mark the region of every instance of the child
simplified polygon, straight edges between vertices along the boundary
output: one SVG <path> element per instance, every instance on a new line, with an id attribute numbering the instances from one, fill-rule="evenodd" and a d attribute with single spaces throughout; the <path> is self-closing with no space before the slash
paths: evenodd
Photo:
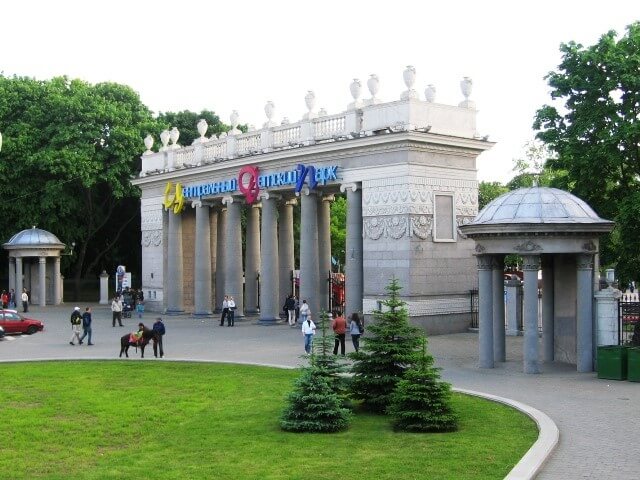
<path id="1" fill-rule="evenodd" d="M 141 302 L 138 302 L 136 306 L 136 310 L 138 315 L 138 318 L 141 319 L 143 318 L 144 310 L 144 303 L 140 301 Z"/>

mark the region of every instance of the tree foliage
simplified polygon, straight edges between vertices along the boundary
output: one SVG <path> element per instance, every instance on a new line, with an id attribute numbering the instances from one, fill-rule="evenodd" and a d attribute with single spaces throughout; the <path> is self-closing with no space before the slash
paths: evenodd
<path id="1" fill-rule="evenodd" d="M 562 173 L 555 181 L 555 186 L 566 189 L 590 204 L 600 216 L 616 221 L 616 231 L 601 243 L 602 263 L 606 265 L 617 261 L 617 272 L 622 279 L 639 278 L 640 237 L 632 234 L 637 224 L 637 216 L 630 223 L 627 209 L 634 206 L 633 200 L 638 194 L 640 177 L 640 21 L 628 26 L 626 35 L 619 37 L 613 30 L 602 36 L 596 44 L 589 47 L 573 42 L 561 44 L 562 60 L 557 71 L 549 73 L 546 78 L 556 105 L 545 105 L 537 111 L 533 127 L 538 131 L 537 136 L 557 156 L 547 161 L 547 166 Z"/>
<path id="2" fill-rule="evenodd" d="M 347 205 L 346 196 L 338 196 L 331 205 L 331 217 L 330 221 L 331 239 L 331 249 L 332 255 L 341 265 L 345 264 L 346 227 L 346 215 Z"/>
<path id="3" fill-rule="evenodd" d="M 4 136 L 4 145 L 0 157 L 0 173 L 3 178 L 0 190 L 3 200 L 3 221 L 0 225 L 0 235 L 6 239 L 15 232 L 34 225 L 53 232 L 65 243 L 76 242 L 75 256 L 63 258 L 63 273 L 72 272 L 77 279 L 85 272 L 111 268 L 124 260 L 135 268 L 139 263 L 139 247 L 140 243 L 138 189 L 130 184 L 130 178 L 138 169 L 143 138 L 146 133 L 158 129 L 150 111 L 141 102 L 138 94 L 126 86 L 107 82 L 93 85 L 81 80 L 60 77 L 44 81 L 23 77 L 7 77 L 0 75 L 0 128 Z"/>
<path id="4" fill-rule="evenodd" d="M 440 380 L 439 369 L 434 366 L 434 359 L 427 351 L 426 338 L 423 338 L 423 352 L 416 366 L 406 371 L 403 379 L 399 381 L 393 394 L 388 412 L 392 417 L 392 423 L 395 430 L 415 432 L 446 432 L 456 430 L 458 417 L 451 405 L 451 388 L 449 384 Z"/>
<path id="5" fill-rule="evenodd" d="M 391 396 L 397 384 L 402 378 L 406 370 L 414 366 L 419 360 L 422 341 L 420 329 L 409 324 L 406 305 L 399 297 L 400 287 L 397 279 L 393 278 L 387 288 L 388 298 L 382 301 L 383 311 L 373 311 L 375 321 L 369 324 L 367 339 L 358 352 L 350 353 L 349 357 L 353 360 L 351 390 L 353 398 L 362 400 L 363 409 L 377 413 L 384 413 L 391 402 Z"/>
<path id="6" fill-rule="evenodd" d="M 496 181 L 492 182 L 483 182 L 485 181 L 479 183 L 478 194 L 478 207 L 480 211 L 488 204 L 493 200 L 503 194 L 508 192 L 509 188 L 500 183 Z"/>

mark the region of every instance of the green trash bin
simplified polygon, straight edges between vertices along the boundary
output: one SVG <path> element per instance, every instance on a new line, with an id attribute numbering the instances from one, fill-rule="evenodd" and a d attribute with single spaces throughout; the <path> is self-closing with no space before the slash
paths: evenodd
<path id="1" fill-rule="evenodd" d="M 628 347 L 614 345 L 610 346 L 597 346 L 597 377 L 601 379 L 622 380 L 627 379 L 628 357 Z"/>
<path id="2" fill-rule="evenodd" d="M 627 380 L 634 382 L 640 382 L 640 347 L 633 347 L 627 349 L 628 365 L 628 373 Z"/>

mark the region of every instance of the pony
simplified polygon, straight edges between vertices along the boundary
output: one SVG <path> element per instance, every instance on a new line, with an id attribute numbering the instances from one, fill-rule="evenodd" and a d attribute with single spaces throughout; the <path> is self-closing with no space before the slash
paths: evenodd
<path id="1" fill-rule="evenodd" d="M 153 343 L 154 353 L 157 358 L 157 348 L 158 338 L 159 334 L 153 330 L 146 327 L 142 331 L 142 336 L 139 342 L 130 342 L 130 334 L 126 334 L 121 337 L 121 348 L 119 356 L 121 358 L 124 353 L 127 358 L 129 358 L 128 353 L 129 347 L 140 347 L 141 353 L 141 358 L 144 358 L 144 352 L 145 348 L 152 339 Z"/>

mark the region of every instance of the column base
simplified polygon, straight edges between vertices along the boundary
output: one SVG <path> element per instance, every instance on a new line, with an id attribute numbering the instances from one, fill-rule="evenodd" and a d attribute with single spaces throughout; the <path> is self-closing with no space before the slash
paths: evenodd
<path id="1" fill-rule="evenodd" d="M 258 324 L 260 325 L 267 326 L 274 326 L 279 324 L 281 320 L 278 318 L 272 317 L 274 318 L 262 318 L 258 320 Z"/>
<path id="2" fill-rule="evenodd" d="M 260 311 L 260 309 L 249 309 L 245 310 L 246 315 L 259 315 Z"/>
<path id="3" fill-rule="evenodd" d="M 541 372 L 540 364 L 537 362 L 525 362 L 524 364 L 524 368 L 523 370 L 525 374 L 540 374 Z"/>
<path id="4" fill-rule="evenodd" d="M 166 315 L 171 315 L 169 316 L 178 315 L 184 315 L 185 313 L 185 311 L 184 310 L 172 309 L 167 309 L 165 312 Z"/>
<path id="5" fill-rule="evenodd" d="M 195 317 L 212 317 L 212 313 L 210 311 L 208 312 L 194 312 L 193 315 Z"/>
<path id="6" fill-rule="evenodd" d="M 509 336 L 522 336 L 523 334 L 523 332 L 519 330 L 511 330 L 507 329 L 506 331 L 506 335 Z"/>

